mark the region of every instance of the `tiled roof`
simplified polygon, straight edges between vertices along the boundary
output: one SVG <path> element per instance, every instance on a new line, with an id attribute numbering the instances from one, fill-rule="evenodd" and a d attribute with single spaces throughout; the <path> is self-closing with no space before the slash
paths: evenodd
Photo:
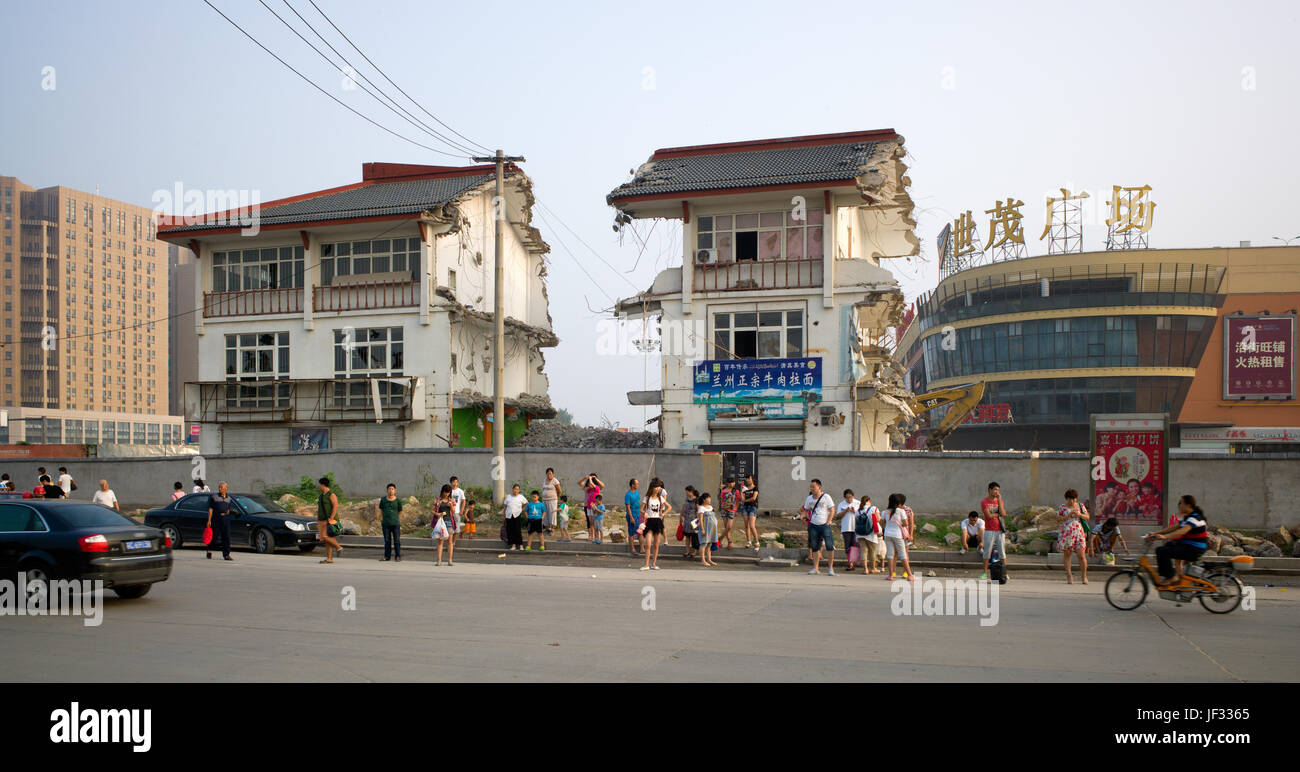
<path id="1" fill-rule="evenodd" d="M 610 205 L 621 199 L 651 195 L 806 183 L 839 182 L 852 180 L 862 174 L 877 145 L 877 141 L 840 141 L 823 144 L 802 144 L 745 150 L 743 145 L 720 146 L 712 153 L 708 147 L 661 150 L 636 172 L 634 179 L 617 187 L 606 197 Z"/>
<path id="2" fill-rule="evenodd" d="M 322 191 L 321 195 L 294 198 L 281 203 L 271 202 L 261 207 L 258 215 L 260 227 L 290 224 L 391 215 L 416 214 L 445 203 L 493 179 L 493 173 L 374 182 L 334 192 Z M 160 234 L 203 231 L 231 227 L 234 223 L 213 218 L 204 218 L 212 221 L 159 227 Z"/>

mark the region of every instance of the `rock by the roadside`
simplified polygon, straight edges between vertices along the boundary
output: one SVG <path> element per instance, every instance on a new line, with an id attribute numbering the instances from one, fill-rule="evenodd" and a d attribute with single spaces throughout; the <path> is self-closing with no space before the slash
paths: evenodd
<path id="1" fill-rule="evenodd" d="M 1261 541 L 1258 545 L 1247 550 L 1247 553 L 1255 557 L 1263 557 L 1267 558 L 1274 557 L 1281 557 L 1282 553 L 1279 547 L 1274 543 L 1267 541 Z"/>
<path id="2" fill-rule="evenodd" d="M 304 504 L 296 507 L 293 511 L 295 515 L 302 517 L 315 518 L 318 512 L 316 505 L 308 505 Z"/>
<path id="3" fill-rule="evenodd" d="M 937 577 L 937 572 L 932 569 L 926 572 L 926 576 L 929 577 Z"/>
<path id="4" fill-rule="evenodd" d="M 1047 554 L 1050 550 L 1052 546 L 1052 542 L 1042 538 L 1036 538 L 1026 544 L 1024 548 L 1026 552 L 1034 554 Z"/>
<path id="5" fill-rule="evenodd" d="M 353 521 L 347 520 L 342 520 L 343 528 L 342 533 L 345 535 L 354 536 L 363 534 L 363 530 L 359 524 Z"/>
<path id="6" fill-rule="evenodd" d="M 944 537 L 944 541 L 949 545 L 956 545 L 961 541 L 961 537 L 954 533 L 947 533 Z"/>
<path id="7" fill-rule="evenodd" d="M 1300 558 L 1300 539 L 1299 539 L 1293 543 L 1292 547 L 1291 556 L 1295 558 Z"/>
<path id="8" fill-rule="evenodd" d="M 782 535 L 778 532 L 772 531 L 760 533 L 760 539 L 765 542 L 768 541 L 780 541 Z"/>
<path id="9" fill-rule="evenodd" d="M 1241 548 L 1234 545 L 1225 543 L 1220 548 L 1218 551 L 1218 555 L 1228 557 L 1244 555 L 1245 553 Z"/>
<path id="10" fill-rule="evenodd" d="M 290 493 L 286 493 L 279 497 L 275 502 L 286 510 L 292 512 L 297 510 L 303 503 L 300 497 Z"/>
<path id="11" fill-rule="evenodd" d="M 1260 538 L 1234 534 L 1237 538 L 1238 544 L 1248 550 L 1259 546 L 1264 540 Z"/>
<path id="12" fill-rule="evenodd" d="M 927 523 L 922 526 L 921 530 L 923 533 L 932 534 L 937 533 L 938 529 L 933 523 Z"/>
<path id="13" fill-rule="evenodd" d="M 1223 539 L 1217 535 L 1213 534 L 1207 534 L 1207 546 L 1208 550 L 1217 552 L 1223 543 Z"/>
<path id="14" fill-rule="evenodd" d="M 1300 539 L 1300 523 L 1295 524 L 1289 530 L 1294 539 Z"/>
<path id="15" fill-rule="evenodd" d="M 611 529 L 606 536 L 606 539 L 612 543 L 626 543 L 627 539 L 627 535 L 620 529 Z"/>
<path id="16" fill-rule="evenodd" d="M 1280 526 L 1277 530 L 1266 535 L 1264 539 L 1273 543 L 1283 550 L 1289 550 L 1292 544 L 1295 540 L 1286 527 Z"/>

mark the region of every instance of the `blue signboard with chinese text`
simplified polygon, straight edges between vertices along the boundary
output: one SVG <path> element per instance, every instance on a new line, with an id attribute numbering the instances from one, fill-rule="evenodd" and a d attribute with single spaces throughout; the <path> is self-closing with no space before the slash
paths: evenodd
<path id="1" fill-rule="evenodd" d="M 822 358 L 776 359 L 705 360 L 694 365 L 693 401 L 697 404 L 751 402 L 797 402 L 820 401 L 822 384 Z"/>

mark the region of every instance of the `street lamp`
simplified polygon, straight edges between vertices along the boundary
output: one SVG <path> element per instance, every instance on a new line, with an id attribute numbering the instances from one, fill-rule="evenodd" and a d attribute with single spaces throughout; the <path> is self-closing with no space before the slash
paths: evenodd
<path id="1" fill-rule="evenodd" d="M 1272 238 L 1283 242 L 1285 246 L 1290 246 L 1290 241 L 1300 240 L 1300 235 L 1287 239 L 1281 238 L 1283 237 L 1273 236 Z"/>

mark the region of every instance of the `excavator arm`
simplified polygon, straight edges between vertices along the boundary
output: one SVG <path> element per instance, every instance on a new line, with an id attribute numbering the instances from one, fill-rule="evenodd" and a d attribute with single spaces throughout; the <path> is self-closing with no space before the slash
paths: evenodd
<path id="1" fill-rule="evenodd" d="M 941 421 L 932 431 L 926 442 L 927 450 L 942 450 L 944 440 L 971 412 L 981 402 L 985 389 L 985 382 L 974 382 L 967 384 L 939 389 L 913 396 L 911 406 L 914 413 L 919 414 L 946 405 L 951 406 Z"/>

